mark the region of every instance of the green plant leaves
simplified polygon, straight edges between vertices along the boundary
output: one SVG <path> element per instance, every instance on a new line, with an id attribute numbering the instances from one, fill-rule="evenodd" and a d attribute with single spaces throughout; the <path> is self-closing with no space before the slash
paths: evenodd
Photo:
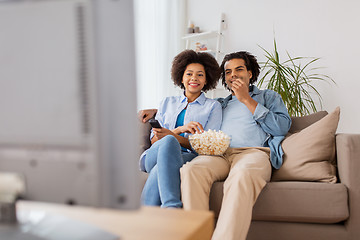
<path id="1" fill-rule="evenodd" d="M 265 62 L 260 63 L 262 71 L 264 71 L 264 74 L 262 78 L 258 80 L 258 87 L 262 87 L 264 85 L 266 89 L 270 89 L 275 91 L 280 94 L 289 112 L 290 116 L 303 116 L 317 111 L 316 105 L 312 96 L 317 97 L 321 108 L 322 106 L 322 99 L 320 94 L 313 84 L 314 81 L 321 81 L 330 82 L 336 84 L 334 80 L 328 76 L 317 72 L 323 68 L 319 67 L 313 67 L 321 58 L 301 57 L 291 57 L 287 51 L 287 60 L 283 62 L 280 61 L 280 56 L 278 52 L 275 37 L 274 39 L 274 48 L 272 53 L 260 46 L 259 46 L 264 52 L 266 58 Z"/>

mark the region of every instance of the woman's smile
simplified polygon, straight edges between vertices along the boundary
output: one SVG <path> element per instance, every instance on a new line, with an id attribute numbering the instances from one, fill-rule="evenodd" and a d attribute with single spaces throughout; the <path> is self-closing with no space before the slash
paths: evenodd
<path id="1" fill-rule="evenodd" d="M 189 83 L 189 86 L 192 87 L 197 87 L 201 85 L 198 83 Z"/>

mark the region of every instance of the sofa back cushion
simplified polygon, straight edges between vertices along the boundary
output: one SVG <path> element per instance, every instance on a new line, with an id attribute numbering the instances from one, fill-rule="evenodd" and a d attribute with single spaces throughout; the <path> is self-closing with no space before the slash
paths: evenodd
<path id="1" fill-rule="evenodd" d="M 338 106 L 335 111 L 327 115 L 321 119 L 300 131 L 297 131 L 301 128 L 294 128 L 302 125 L 305 126 L 311 121 L 299 123 L 300 119 L 295 119 L 296 124 L 292 131 L 296 133 L 289 134 L 282 143 L 282 147 L 284 152 L 283 160 L 283 164 L 281 168 L 273 172 L 272 181 L 315 181 L 335 183 L 336 181 L 336 170 L 333 164 L 335 159 L 335 133 L 338 125 L 340 110 Z M 309 116 L 304 118 L 308 121 Z"/>
<path id="2" fill-rule="evenodd" d="M 300 117 L 291 117 L 292 123 L 291 127 L 289 131 L 289 134 L 292 134 L 300 131 L 304 129 L 314 123 L 318 121 L 327 115 L 329 113 L 326 111 L 321 111 L 308 115 Z"/>

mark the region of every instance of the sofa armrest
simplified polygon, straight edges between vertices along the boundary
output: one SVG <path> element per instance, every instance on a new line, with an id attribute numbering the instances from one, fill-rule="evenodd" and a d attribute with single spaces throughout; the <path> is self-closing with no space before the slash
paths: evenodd
<path id="1" fill-rule="evenodd" d="M 360 176 L 359 172 L 360 166 L 360 134 L 337 134 L 336 137 L 337 162 L 340 182 L 347 186 L 349 195 L 349 205 L 350 215 L 349 219 L 345 223 L 352 237 L 348 239 L 354 239 L 360 236 L 360 228 L 357 226 L 360 226 Z"/>
<path id="2" fill-rule="evenodd" d="M 151 146 L 150 135 L 151 126 L 149 123 L 149 122 L 144 123 L 140 122 L 139 124 L 140 130 L 139 129 L 140 137 L 140 153 L 141 153 L 147 149 Z"/>

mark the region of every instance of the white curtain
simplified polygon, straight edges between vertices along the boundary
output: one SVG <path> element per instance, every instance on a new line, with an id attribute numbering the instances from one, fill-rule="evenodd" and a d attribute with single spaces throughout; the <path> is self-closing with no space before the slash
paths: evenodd
<path id="1" fill-rule="evenodd" d="M 172 61 L 175 55 L 184 49 L 184 44 L 181 38 L 184 34 L 185 26 L 185 1 L 181 0 L 134 0 L 135 22 L 136 45 L 137 69 L 137 95 L 138 109 L 157 108 L 161 99 L 168 96 L 181 94 L 180 87 L 175 87 L 171 79 L 170 73 Z"/>

